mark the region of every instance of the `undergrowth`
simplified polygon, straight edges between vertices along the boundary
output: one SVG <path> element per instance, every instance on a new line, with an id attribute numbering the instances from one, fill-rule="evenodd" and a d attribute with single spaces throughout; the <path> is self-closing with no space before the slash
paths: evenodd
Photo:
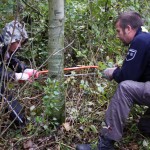
<path id="1" fill-rule="evenodd" d="M 99 132 L 103 123 L 104 114 L 117 87 L 117 83 L 113 81 L 109 81 L 102 77 L 102 72 L 105 68 L 110 67 L 116 64 L 121 65 L 126 53 L 126 47 L 123 47 L 119 41 L 115 37 L 115 33 L 113 23 L 118 13 L 125 10 L 135 10 L 141 13 L 145 21 L 147 29 L 150 29 L 149 24 L 150 24 L 149 13 L 147 13 L 150 7 L 148 1 L 132 0 L 127 1 L 123 0 L 66 0 L 65 7 L 65 46 L 72 44 L 65 49 L 64 67 L 70 67 L 80 65 L 96 65 L 100 67 L 97 69 L 80 70 L 79 72 L 65 72 L 64 81 L 61 85 L 64 89 L 66 104 L 65 112 L 66 118 L 63 124 L 59 125 L 58 121 L 55 117 L 51 117 L 56 112 L 55 107 L 57 104 L 57 97 L 60 90 L 57 81 L 48 80 L 48 75 L 41 76 L 33 82 L 21 83 L 10 83 L 9 87 L 16 95 L 24 108 L 27 119 L 27 126 L 23 128 L 16 127 L 9 118 L 9 113 L 5 113 L 5 106 L 3 102 L 0 103 L 0 129 L 1 133 L 0 140 L 0 150 L 20 150 L 24 149 L 43 150 L 74 150 L 77 143 L 92 143 L 93 147 L 97 146 Z M 47 36 L 48 28 L 48 9 L 46 0 L 33 0 L 24 2 L 25 7 L 24 11 L 20 14 L 20 18 L 26 21 L 26 23 L 29 35 L 29 44 L 17 56 L 22 59 L 30 66 L 37 68 L 40 66 L 43 70 L 47 68 L 47 62 L 41 67 L 42 61 L 43 63 L 48 55 L 47 43 L 48 35 Z M 150 149 L 150 142 L 149 138 L 143 136 L 137 129 L 137 125 L 140 115 L 144 110 L 145 108 L 137 106 L 132 109 L 125 128 L 123 139 L 115 145 L 117 150 L 137 150 Z M 1 6 L 0 13 L 1 18 L 0 27 L 2 28 L 4 24 L 12 20 L 13 16 L 13 9 L 12 5 L 17 4 L 13 1 L 10 0 L 6 1 L 4 0 L 0 2 Z M 10 12 L 6 17 L 6 12 Z"/>

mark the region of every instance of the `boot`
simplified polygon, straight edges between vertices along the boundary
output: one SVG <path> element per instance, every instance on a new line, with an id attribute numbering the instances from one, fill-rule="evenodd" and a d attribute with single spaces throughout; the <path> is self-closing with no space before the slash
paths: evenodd
<path id="1" fill-rule="evenodd" d="M 91 146 L 88 144 L 79 144 L 78 146 L 77 144 L 76 150 L 91 150 Z"/>
<path id="2" fill-rule="evenodd" d="M 103 137 L 100 137 L 99 140 L 98 146 L 98 150 L 114 150 L 114 141 Z"/>
<path id="3" fill-rule="evenodd" d="M 98 148 L 96 149 L 101 150 L 114 150 L 114 141 L 103 137 L 100 137 L 99 139 Z M 79 144 L 78 146 L 77 144 L 76 150 L 92 150 L 91 146 L 88 144 Z"/>

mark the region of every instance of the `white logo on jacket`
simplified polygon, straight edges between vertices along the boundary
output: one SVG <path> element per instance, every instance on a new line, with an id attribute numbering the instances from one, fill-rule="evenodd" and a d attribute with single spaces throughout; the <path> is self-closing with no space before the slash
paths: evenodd
<path id="1" fill-rule="evenodd" d="M 129 49 L 126 57 L 126 61 L 130 61 L 133 60 L 137 52 L 137 50 L 131 49 Z"/>

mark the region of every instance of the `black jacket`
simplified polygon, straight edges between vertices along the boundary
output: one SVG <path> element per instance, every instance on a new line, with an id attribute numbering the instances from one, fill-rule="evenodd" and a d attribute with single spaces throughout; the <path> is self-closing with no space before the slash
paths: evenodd
<path id="1" fill-rule="evenodd" d="M 137 32 L 134 38 L 130 44 L 126 58 L 123 63 L 122 67 L 120 69 L 119 67 L 114 71 L 113 75 L 113 79 L 117 82 L 119 83 L 125 80 L 131 80 L 135 81 L 142 82 L 150 81 L 150 33 L 142 32 L 141 27 Z"/>
<path id="2" fill-rule="evenodd" d="M 7 81 L 11 79 L 13 80 L 14 78 L 15 72 L 19 73 L 24 71 L 27 67 L 27 66 L 23 64 L 20 60 L 14 57 L 14 54 L 12 57 L 11 55 L 7 56 L 7 46 L 4 45 L 3 38 L 4 37 L 0 36 L 0 80 L 1 78 L 0 82 L 5 81 L 3 80 Z"/>

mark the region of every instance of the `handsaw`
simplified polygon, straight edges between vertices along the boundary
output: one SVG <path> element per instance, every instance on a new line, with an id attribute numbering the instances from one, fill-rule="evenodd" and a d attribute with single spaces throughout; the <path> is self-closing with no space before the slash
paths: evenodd
<path id="1" fill-rule="evenodd" d="M 79 66 L 77 67 L 64 68 L 64 71 L 69 71 L 78 70 L 85 69 L 96 68 L 97 70 L 98 66 Z M 43 71 L 38 71 L 39 74 L 44 74 L 50 72 L 47 70 L 41 70 Z"/>

